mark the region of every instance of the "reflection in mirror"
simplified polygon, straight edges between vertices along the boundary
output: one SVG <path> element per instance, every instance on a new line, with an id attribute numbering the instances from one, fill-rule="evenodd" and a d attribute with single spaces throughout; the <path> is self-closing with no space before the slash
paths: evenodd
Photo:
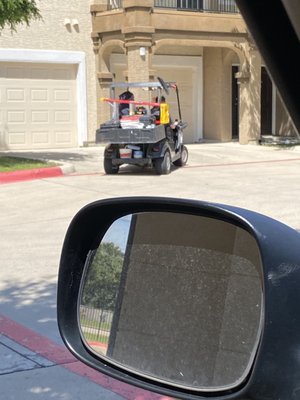
<path id="1" fill-rule="evenodd" d="M 155 379 L 196 390 L 221 390 L 234 387 L 245 379 L 253 363 L 261 332 L 263 308 L 262 287 L 262 268 L 259 251 L 256 241 L 247 231 L 230 223 L 211 218 L 185 214 L 152 212 L 130 215 L 119 219 L 110 227 L 96 250 L 90 253 L 86 264 L 79 302 L 81 333 L 86 344 L 100 356 L 137 373 Z"/>

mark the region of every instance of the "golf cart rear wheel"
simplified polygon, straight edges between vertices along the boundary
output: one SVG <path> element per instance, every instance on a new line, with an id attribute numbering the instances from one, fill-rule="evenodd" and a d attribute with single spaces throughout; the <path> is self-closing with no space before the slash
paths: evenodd
<path id="1" fill-rule="evenodd" d="M 117 174 L 119 170 L 119 166 L 113 165 L 112 163 L 112 159 L 108 158 L 104 158 L 104 170 L 106 174 Z"/>
<path id="2" fill-rule="evenodd" d="M 174 165 L 180 167 L 186 165 L 188 158 L 188 149 L 183 145 L 181 149 L 181 153 L 180 158 L 175 161 L 174 160 Z"/>
<path id="3" fill-rule="evenodd" d="M 156 159 L 155 164 L 155 169 L 157 173 L 157 174 L 161 175 L 162 174 L 169 174 L 171 170 L 171 158 L 169 150 L 168 152 L 167 150 L 162 158 L 160 158 Z"/>

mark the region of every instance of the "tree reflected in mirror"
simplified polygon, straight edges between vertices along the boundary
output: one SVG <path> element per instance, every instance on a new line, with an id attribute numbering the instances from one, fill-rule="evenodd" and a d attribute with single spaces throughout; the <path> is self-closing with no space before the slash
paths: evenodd
<path id="1" fill-rule="evenodd" d="M 108 340 L 110 333 L 112 318 L 115 307 L 116 298 L 118 291 L 123 263 L 123 255 L 119 247 L 110 242 L 100 244 L 89 270 L 85 283 L 84 291 L 82 293 L 80 312 L 82 329 L 85 337 L 96 350 L 99 347 L 98 351 L 106 354 Z"/>
<path id="2" fill-rule="evenodd" d="M 97 249 L 90 252 L 86 264 L 79 302 L 82 338 L 92 351 L 112 362 L 126 367 L 130 370 L 155 379 L 198 390 L 220 390 L 235 386 L 245 379 L 252 365 L 258 347 L 263 314 L 262 299 L 262 270 L 259 250 L 255 240 L 246 230 L 227 222 L 211 218 L 184 214 L 155 212 L 130 215 L 116 221 L 108 230 Z"/>

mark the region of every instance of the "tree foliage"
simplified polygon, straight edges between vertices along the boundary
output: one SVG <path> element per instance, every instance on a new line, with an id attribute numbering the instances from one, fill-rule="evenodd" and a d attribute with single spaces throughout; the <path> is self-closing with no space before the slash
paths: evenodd
<path id="1" fill-rule="evenodd" d="M 0 30 L 7 26 L 12 30 L 16 30 L 16 25 L 24 23 L 29 25 L 30 21 L 36 19 L 41 19 L 41 15 L 35 0 L 0 0 Z"/>
<path id="2" fill-rule="evenodd" d="M 115 302 L 119 286 L 124 257 L 119 247 L 110 242 L 107 242 L 100 245 L 89 268 L 84 286 L 82 302 L 83 305 L 100 309 L 113 310 L 115 306 Z"/>

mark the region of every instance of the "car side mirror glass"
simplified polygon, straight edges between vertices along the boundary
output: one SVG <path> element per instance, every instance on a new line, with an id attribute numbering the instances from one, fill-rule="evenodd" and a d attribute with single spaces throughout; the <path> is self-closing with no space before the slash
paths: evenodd
<path id="1" fill-rule="evenodd" d="M 244 380 L 252 367 L 261 335 L 263 318 L 262 266 L 259 249 L 256 241 L 250 233 L 241 227 L 219 219 L 171 212 L 142 212 L 117 219 L 109 228 L 96 249 L 89 252 L 84 269 L 78 303 L 78 309 L 82 341 L 96 356 L 128 370 L 155 380 L 194 390 L 218 391 L 234 387 Z"/>

